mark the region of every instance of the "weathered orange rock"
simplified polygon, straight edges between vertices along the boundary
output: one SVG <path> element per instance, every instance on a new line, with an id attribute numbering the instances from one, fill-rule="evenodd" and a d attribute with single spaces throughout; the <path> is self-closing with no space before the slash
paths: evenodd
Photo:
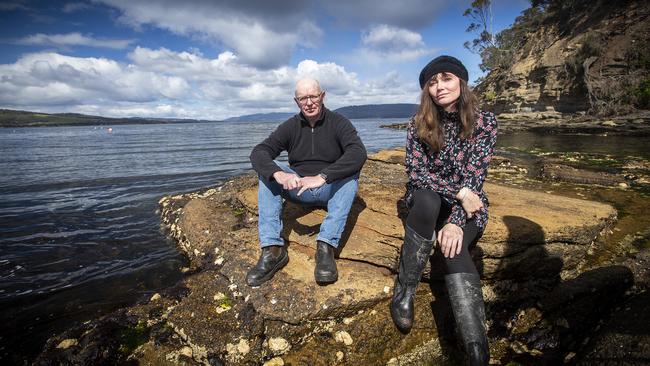
<path id="1" fill-rule="evenodd" d="M 273 280 L 257 289 L 251 289 L 245 283 L 245 272 L 255 263 L 259 253 L 257 234 L 257 181 L 253 175 L 238 178 L 221 189 L 190 199 L 178 215 L 177 234 L 189 256 L 199 263 L 206 254 L 218 252 L 210 256 L 208 265 L 217 265 L 219 273 L 229 279 L 249 299 L 256 309 L 270 317 L 277 317 L 291 323 L 314 319 L 351 314 L 367 305 L 389 298 L 404 232 L 403 221 L 406 212 L 400 201 L 404 193 L 404 166 L 396 162 L 403 161 L 404 151 L 384 151 L 370 157 L 361 175 L 359 192 L 352 209 L 339 253 L 339 282 L 325 287 L 316 285 L 313 278 L 316 235 L 327 211 L 320 208 L 305 208 L 287 201 L 284 211 L 284 235 L 288 245 L 290 262 Z M 563 272 L 575 270 L 587 253 L 589 246 L 602 229 L 614 220 L 616 212 L 610 205 L 486 183 L 485 187 L 491 202 L 489 223 L 475 253 L 477 265 L 485 279 L 501 279 L 537 276 L 557 276 Z M 230 205 L 240 205 L 240 224 L 224 205 L 225 200 Z"/>
<path id="2" fill-rule="evenodd" d="M 64 338 L 80 338 L 80 344 L 92 343 L 96 353 L 118 354 L 112 336 L 116 323 L 127 329 L 138 324 L 151 324 L 159 330 L 150 334 L 152 338 L 131 356 L 145 364 L 180 362 L 188 357 L 199 363 L 254 364 L 280 356 L 288 363 L 333 364 L 385 364 L 392 358 L 426 348 L 418 358 L 439 364 L 445 351 L 438 342 L 437 326 L 445 317 L 444 292 L 438 280 L 428 286 L 420 286 L 416 298 L 416 326 L 408 336 L 398 332 L 392 323 L 388 308 L 403 235 L 403 220 L 407 212 L 401 200 L 404 193 L 403 151 L 386 151 L 370 157 L 361 174 L 359 191 L 351 212 L 338 259 L 339 281 L 323 288 L 315 283 L 313 273 L 316 235 L 325 213 L 323 209 L 310 209 L 286 202 L 284 213 L 284 233 L 290 257 L 289 263 L 270 281 L 255 289 L 245 284 L 246 273 L 256 262 L 260 252 L 257 231 L 256 176 L 250 175 L 236 178 L 216 188 L 164 198 L 160 201 L 163 223 L 189 260 L 188 275 L 172 290 L 162 293 L 160 299 L 136 306 L 105 319 L 72 330 L 53 339 L 43 357 L 66 360 L 74 354 L 64 354 L 55 348 Z M 535 280 L 557 279 L 564 274 L 579 273 L 592 241 L 616 216 L 616 211 L 609 205 L 490 184 L 485 184 L 491 203 L 489 225 L 474 254 L 483 279 L 488 312 L 501 301 L 520 301 L 519 292 L 503 279 L 533 279 L 530 286 L 535 290 Z M 604 291 L 625 292 L 626 272 L 606 269 L 592 278 L 608 277 L 613 285 L 602 287 Z M 562 309 L 569 295 L 549 299 L 555 308 Z M 571 283 L 572 294 L 592 294 L 576 283 Z M 286 346 L 280 350 L 269 343 L 269 339 L 281 339 Z M 76 359 L 90 361 L 93 353 L 75 354 Z M 564 315 L 551 313 L 550 324 L 556 324 Z M 581 310 L 574 313 L 590 316 L 590 311 Z M 493 348 L 496 358 L 507 357 Z M 515 314 L 500 314 L 510 320 Z M 163 336 L 171 330 L 176 337 Z"/>

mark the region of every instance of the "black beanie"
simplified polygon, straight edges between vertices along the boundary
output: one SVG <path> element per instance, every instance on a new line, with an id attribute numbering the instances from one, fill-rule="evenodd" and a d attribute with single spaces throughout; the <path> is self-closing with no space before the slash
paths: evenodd
<path id="1" fill-rule="evenodd" d="M 462 62 L 451 56 L 444 55 L 436 58 L 429 62 L 422 70 L 419 76 L 419 81 L 421 89 L 425 87 L 423 86 L 435 75 L 441 72 L 447 72 L 451 73 L 467 82 L 468 80 L 468 72 Z"/>

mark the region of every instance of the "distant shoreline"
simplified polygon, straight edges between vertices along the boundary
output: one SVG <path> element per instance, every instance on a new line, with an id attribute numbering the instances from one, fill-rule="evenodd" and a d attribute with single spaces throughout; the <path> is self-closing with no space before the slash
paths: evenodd
<path id="1" fill-rule="evenodd" d="M 87 115 L 71 113 L 53 114 L 42 113 L 27 111 L 0 109 L 0 128 L 46 127 L 81 126 L 106 126 L 136 124 L 163 124 L 183 122 L 184 123 L 203 123 L 220 122 L 211 120 L 173 119 L 137 118 L 138 117 L 124 118 L 116 118 Z"/>
<path id="2" fill-rule="evenodd" d="M 180 123 L 192 124 L 197 123 L 219 123 L 224 121 L 198 120 L 173 120 L 168 121 L 162 120 L 135 120 L 131 121 L 115 121 L 107 122 L 103 121 L 73 122 L 65 123 L 67 122 L 36 122 L 28 124 L 13 125 L 8 125 L 0 122 L 0 128 L 19 128 L 42 127 L 63 127 L 86 126 L 97 126 L 108 127 L 122 125 L 136 125 L 140 124 L 145 125 Z"/>
<path id="3" fill-rule="evenodd" d="M 0 127 L 5 128 L 34 127 L 90 126 L 99 126 L 137 124 L 198 123 L 241 122 L 258 122 L 279 123 L 286 120 L 295 114 L 295 112 L 287 113 L 277 112 L 263 113 L 233 117 L 223 120 L 188 119 L 172 118 L 146 118 L 132 117 L 118 118 L 69 113 L 52 114 L 18 110 L 0 109 Z M 349 106 L 333 110 L 351 119 L 374 118 L 409 118 L 417 106 L 413 104 L 382 104 L 380 105 L 369 105 Z"/>

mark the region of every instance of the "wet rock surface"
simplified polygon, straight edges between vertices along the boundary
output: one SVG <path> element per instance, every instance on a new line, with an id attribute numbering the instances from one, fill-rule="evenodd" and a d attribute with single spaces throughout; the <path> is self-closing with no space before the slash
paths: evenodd
<path id="1" fill-rule="evenodd" d="M 416 324 L 410 335 L 401 335 L 393 326 L 388 307 L 402 239 L 405 208 L 400 200 L 404 192 L 403 151 L 384 151 L 369 158 L 361 176 L 359 192 L 351 213 L 338 257 L 339 280 L 334 285 L 318 286 L 314 280 L 315 239 L 325 211 L 286 204 L 284 233 L 290 257 L 289 264 L 268 282 L 254 289 L 245 285 L 245 274 L 259 257 L 256 208 L 256 177 L 252 175 L 236 178 L 217 188 L 163 198 L 160 203 L 164 226 L 191 262 L 184 280 L 156 296 L 149 296 L 142 303 L 74 328 L 50 340 L 35 364 L 117 364 L 174 365 L 269 364 L 302 365 L 369 364 L 456 364 L 462 361 L 462 353 L 455 344 L 453 321 L 436 265 L 427 272 L 416 299 Z M 492 362 L 500 365 L 515 360 L 528 365 L 603 358 L 611 351 L 608 347 L 619 335 L 613 327 L 590 343 L 592 333 L 631 292 L 643 299 L 643 292 L 632 287 L 647 275 L 640 267 L 616 265 L 590 269 L 585 263 L 600 234 L 609 230 L 617 218 L 617 211 L 609 205 L 487 183 L 486 187 L 491 203 L 491 219 L 474 255 L 482 277 L 487 309 Z M 631 297 L 631 308 L 642 303 Z M 648 357 L 642 346 L 637 357 Z"/>
<path id="2" fill-rule="evenodd" d="M 511 133 L 519 131 L 526 131 L 553 134 L 569 134 L 573 133 L 590 134 L 596 134 L 618 136 L 624 135 L 631 136 L 650 136 L 650 111 L 639 110 L 631 114 L 616 116 L 604 117 L 582 114 L 562 114 L 556 113 L 546 114 L 542 112 L 522 113 L 503 113 L 498 115 L 500 133 Z"/>
<path id="3" fill-rule="evenodd" d="M 644 110 L 638 110 L 633 113 L 624 115 L 605 117 L 584 114 L 549 112 L 534 112 L 502 113 L 497 115 L 500 134 L 505 134 L 524 131 L 548 134 L 589 134 L 619 136 L 650 136 L 650 111 Z M 381 127 L 402 130 L 406 129 L 407 121 L 379 126 Z"/>

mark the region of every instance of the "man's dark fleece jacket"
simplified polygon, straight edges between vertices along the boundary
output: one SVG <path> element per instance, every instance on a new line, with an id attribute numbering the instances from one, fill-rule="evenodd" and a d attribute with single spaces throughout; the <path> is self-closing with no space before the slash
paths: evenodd
<path id="1" fill-rule="evenodd" d="M 352 124 L 346 117 L 327 109 L 323 105 L 323 113 L 321 117 L 312 128 L 301 112 L 279 125 L 275 131 L 261 143 L 254 147 L 250 156 L 253 169 L 262 176 L 271 180 L 274 173 L 282 170 L 272 161 L 283 151 L 288 151 L 289 166 L 301 176 L 314 176 L 322 173 L 326 175 L 328 183 L 350 176 L 360 171 L 367 157 L 365 148 Z"/>

